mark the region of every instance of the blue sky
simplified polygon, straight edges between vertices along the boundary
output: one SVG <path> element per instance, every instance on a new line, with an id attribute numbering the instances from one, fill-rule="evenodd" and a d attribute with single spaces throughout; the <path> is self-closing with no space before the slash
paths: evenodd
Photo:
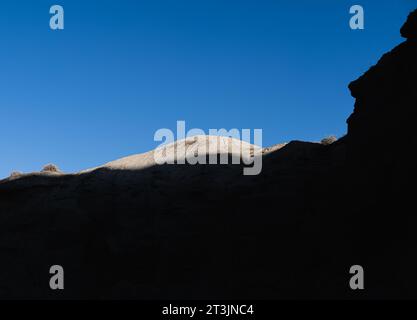
<path id="1" fill-rule="evenodd" d="M 407 15 L 417 4 L 414 0 L 307 1 L 219 0 L 76 1 L 16 1 L 6 0 L 0 2 L 0 178 L 15 170 L 26 172 L 37 171 L 46 163 L 54 163 L 67 172 L 88 168 L 125 156 L 150 150 L 159 144 L 153 140 L 154 132 L 160 128 L 175 129 L 177 120 L 185 120 L 187 129 L 200 128 L 207 131 L 211 128 L 262 128 L 264 146 L 296 139 L 314 141 L 331 134 L 342 136 L 346 131 L 346 119 L 353 109 L 354 102 L 346 86 L 374 64 L 382 54 L 401 42 L 399 30 Z M 65 12 L 65 31 L 52 31 L 49 27 L 49 7 L 54 4 L 63 5 Z M 365 8 L 365 31 L 349 29 L 349 7 L 356 3 Z"/>

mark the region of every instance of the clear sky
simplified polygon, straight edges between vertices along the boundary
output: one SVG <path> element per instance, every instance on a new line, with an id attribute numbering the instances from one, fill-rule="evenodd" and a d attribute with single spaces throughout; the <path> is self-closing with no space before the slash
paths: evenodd
<path id="1" fill-rule="evenodd" d="M 176 120 L 185 120 L 187 129 L 232 128 L 263 129 L 263 146 L 297 139 L 316 141 L 327 135 L 342 136 L 346 131 L 346 119 L 353 109 L 353 100 L 346 86 L 374 64 L 383 53 L 402 41 L 398 32 L 409 12 L 417 6 L 416 0 L 315 0 L 294 1 L 290 0 L 175 0 L 119 1 L 65 0 L 50 1 L 36 0 L 1 0 L 0 8 L 0 178 L 15 170 L 27 172 L 40 170 L 43 165 L 52 162 L 68 173 L 91 167 L 122 157 L 151 150 L 159 144 L 152 139 L 158 128 L 176 128 Z M 53 32 L 49 27 L 49 7 L 54 4 L 63 5 L 65 12 L 65 30 Z M 353 31 L 349 28 L 349 7 L 356 3 L 365 8 L 365 29 Z"/>

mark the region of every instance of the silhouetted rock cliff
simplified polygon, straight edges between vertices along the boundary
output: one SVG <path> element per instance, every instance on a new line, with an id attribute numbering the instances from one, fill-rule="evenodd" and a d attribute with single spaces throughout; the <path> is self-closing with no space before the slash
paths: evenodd
<path id="1" fill-rule="evenodd" d="M 417 11 L 414 11 L 408 18 L 401 30 L 403 35 L 407 40 L 382 57 L 378 63 L 357 80 L 352 82 L 349 87 L 352 94 L 356 99 L 355 110 L 348 120 L 349 147 L 352 154 L 352 160 L 361 162 L 367 171 L 369 166 L 388 165 L 400 158 L 402 153 L 409 154 L 410 148 L 415 144 L 414 133 L 417 105 L 417 21 Z"/>
<path id="2" fill-rule="evenodd" d="M 408 39 L 383 56 L 377 64 L 349 86 L 352 94 L 356 99 L 354 111 L 348 120 L 347 148 L 349 177 L 347 195 L 352 219 L 357 220 L 357 225 L 352 225 L 352 229 L 355 233 L 357 253 L 371 268 L 381 288 L 375 291 L 374 295 L 389 296 L 408 296 L 417 297 L 417 279 L 413 272 L 417 267 L 413 252 L 417 249 L 415 206 L 414 201 L 414 185 L 416 177 L 416 162 L 415 152 L 417 145 L 417 135 L 415 129 L 417 118 L 417 10 L 410 14 L 401 31 L 402 36 Z"/>
<path id="3" fill-rule="evenodd" d="M 113 170 L 102 168 L 79 175 L 41 175 L 20 176 L 0 183 L 0 298 L 218 298 L 367 298 L 390 297 L 417 298 L 417 239 L 414 197 L 416 132 L 415 128 L 417 101 L 417 31 L 415 10 L 400 31 L 407 40 L 382 57 L 376 65 L 349 86 L 356 101 L 353 114 L 348 118 L 348 135 L 329 145 L 294 141 L 264 156 L 262 173 L 258 176 L 243 176 L 241 166 L 182 165 L 153 166 L 139 170 Z M 352 291 L 349 287 L 349 268 L 356 263 L 365 268 L 365 291 Z M 65 270 L 65 291 L 49 290 L 49 266 L 61 264 Z"/>
<path id="4" fill-rule="evenodd" d="M 401 29 L 401 34 L 404 38 L 417 40 L 417 10 L 416 10 L 409 14 L 407 21 L 406 22 Z"/>

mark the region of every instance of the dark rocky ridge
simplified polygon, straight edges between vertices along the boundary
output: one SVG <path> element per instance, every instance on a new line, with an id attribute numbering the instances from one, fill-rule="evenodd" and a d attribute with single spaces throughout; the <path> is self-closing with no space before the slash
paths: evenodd
<path id="1" fill-rule="evenodd" d="M 417 11 L 413 12 L 400 32 L 407 40 L 382 57 L 380 62 L 349 86 L 356 100 L 354 112 L 348 119 L 348 134 L 343 138 L 328 146 L 313 143 L 293 142 L 265 157 L 262 174 L 254 177 L 243 176 L 239 166 L 160 166 L 138 171 L 111 171 L 103 169 L 79 176 L 31 176 L 0 183 L 0 298 L 11 298 L 308 298 L 417 298 L 417 222 L 414 198 L 416 132 L 414 128 L 417 103 Z M 65 269 L 65 290 L 58 292 L 49 289 L 49 266 L 60 263 Z M 365 269 L 365 290 L 361 292 L 349 290 L 349 267 L 360 263 Z"/>

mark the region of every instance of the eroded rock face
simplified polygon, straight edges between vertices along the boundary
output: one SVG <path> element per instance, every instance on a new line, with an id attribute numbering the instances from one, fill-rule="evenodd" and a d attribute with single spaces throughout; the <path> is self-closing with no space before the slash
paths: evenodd
<path id="1" fill-rule="evenodd" d="M 417 61 L 415 11 L 401 30 L 407 40 L 382 57 L 376 65 L 349 86 L 356 100 L 354 113 L 348 118 L 348 135 L 327 146 L 316 143 L 294 142 L 266 151 L 261 176 L 243 176 L 240 166 L 147 166 L 142 168 L 113 166 L 100 168 L 80 175 L 34 175 L 0 182 L 0 298 L 163 298 L 167 299 L 276 298 L 417 298 L 417 220 L 415 200 L 416 160 Z M 359 295 L 348 287 L 349 267 L 357 263 L 365 268 L 365 291 Z M 49 267 L 54 264 L 64 265 L 66 289 L 58 294 L 49 289 Z"/>
<path id="2" fill-rule="evenodd" d="M 414 201 L 414 186 L 416 179 L 416 159 L 417 137 L 416 129 L 417 114 L 417 11 L 413 11 L 409 16 L 401 31 L 402 36 L 408 39 L 383 56 L 379 62 L 363 75 L 349 85 L 352 95 L 356 99 L 354 111 L 347 121 L 348 125 L 347 144 L 347 166 L 348 174 L 346 195 L 349 208 L 345 213 L 359 222 L 356 227 L 352 225 L 355 240 L 353 245 L 359 248 L 356 257 L 364 262 L 377 273 L 384 264 L 386 269 L 394 270 L 380 284 L 379 294 L 387 287 L 386 294 L 396 291 L 400 296 L 411 295 L 417 286 L 417 281 L 411 270 L 417 268 L 416 258 L 410 252 L 417 250 L 417 239 L 415 233 L 417 218 L 412 212 L 417 211 Z M 402 276 L 397 269 L 407 270 Z M 379 271 L 378 278 L 383 279 L 383 272 Z"/>
<path id="3" fill-rule="evenodd" d="M 391 165 L 399 159 L 408 157 L 409 150 L 415 147 L 415 126 L 417 111 L 417 43 L 417 11 L 413 11 L 402 28 L 402 34 L 407 40 L 383 56 L 378 63 L 358 79 L 349 85 L 352 95 L 356 99 L 354 112 L 347 121 L 348 125 L 349 148 L 351 152 L 351 158 L 355 165 L 361 166 L 367 171 L 370 167 Z"/>

